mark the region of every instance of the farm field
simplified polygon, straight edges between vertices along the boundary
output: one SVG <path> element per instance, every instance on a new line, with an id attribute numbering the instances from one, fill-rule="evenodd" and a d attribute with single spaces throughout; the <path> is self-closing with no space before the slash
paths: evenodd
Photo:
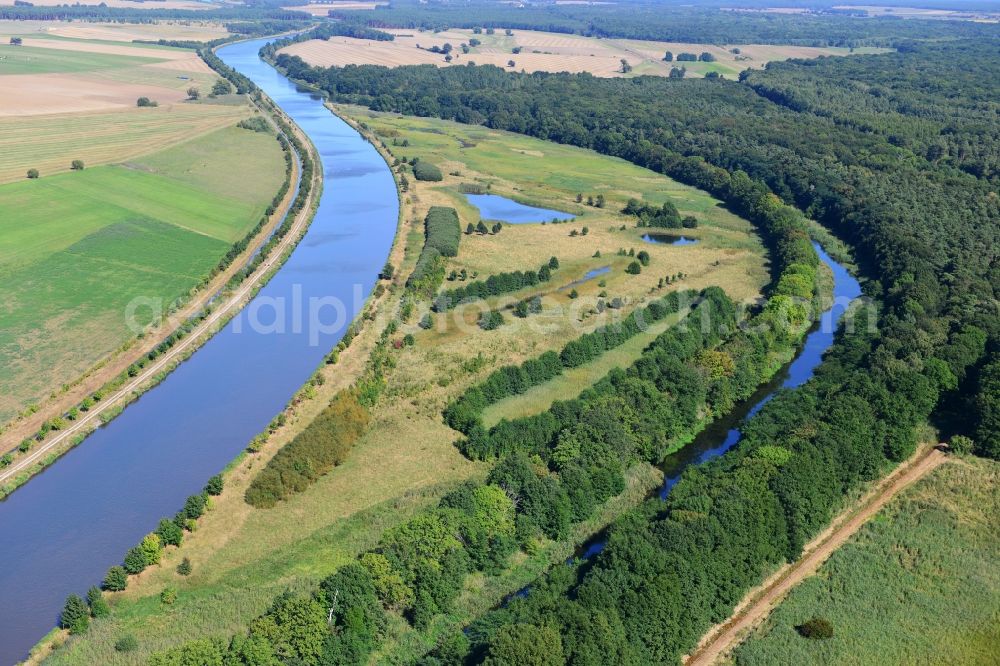
<path id="1" fill-rule="evenodd" d="M 299 56 L 312 65 L 341 66 L 348 64 L 369 64 L 391 66 L 422 64 L 448 65 L 443 55 L 426 50 L 434 46 L 453 45 L 451 65 L 491 64 L 520 71 L 588 72 L 605 77 L 648 74 L 667 76 L 673 66 L 685 66 L 689 76 L 702 76 L 711 70 L 734 79 L 744 68 L 763 68 L 769 61 L 826 56 L 884 52 L 886 49 L 849 49 L 845 48 L 760 45 L 742 45 L 735 47 L 694 44 L 593 38 L 577 35 L 518 30 L 509 36 L 500 31 L 493 35 L 475 34 L 470 30 L 453 29 L 436 33 L 411 30 L 386 30 L 397 36 L 392 42 L 333 37 L 329 41 L 313 40 L 287 46 L 280 52 Z M 715 62 L 665 62 L 661 59 L 668 50 L 675 56 L 685 52 L 697 55 L 706 52 L 714 56 Z M 464 54 L 459 45 L 469 43 L 472 38 L 482 42 Z M 632 69 L 628 74 L 621 72 L 624 59 Z"/>
<path id="2" fill-rule="evenodd" d="M 208 21 L 160 21 L 140 24 L 126 23 L 107 23 L 83 21 L 26 21 L 0 20 L 0 39 L 6 42 L 10 36 L 55 37 L 85 40 L 99 40 L 113 42 L 131 42 L 135 40 L 155 41 L 160 39 L 202 41 L 208 41 L 227 36 L 228 32 L 221 24 Z"/>
<path id="3" fill-rule="evenodd" d="M 505 225 L 498 235 L 462 235 L 458 256 L 448 266 L 487 273 L 535 267 L 556 254 L 561 262 L 548 286 L 519 292 L 516 297 L 541 294 L 550 321 L 543 327 L 508 316 L 508 324 L 487 333 L 473 325 L 421 331 L 417 312 L 400 331 L 415 335 L 415 345 L 396 351 L 384 393 L 372 411 L 372 423 L 345 461 L 304 491 L 270 509 L 253 509 L 242 499 L 248 483 L 263 462 L 298 432 L 336 392 L 356 378 L 382 325 L 368 325 L 334 365 L 320 369 L 325 382 L 309 389 L 317 397 L 298 406 L 289 426 L 278 431 L 259 455 L 243 457 L 232 466 L 224 492 L 180 549 L 168 549 L 160 566 L 150 568 L 112 600 L 116 611 L 54 654 L 51 663 L 137 663 L 151 652 L 200 636 L 226 636 L 242 630 L 286 587 L 305 588 L 374 544 L 382 533 L 437 500 L 460 481 L 483 476 L 489 464 L 467 461 L 452 444 L 457 434 L 442 423 L 441 411 L 447 402 L 500 365 L 516 363 L 567 342 L 607 321 L 597 317 L 558 316 L 560 307 L 569 312 L 572 299 L 560 288 L 597 266 L 612 265 L 605 289 L 628 300 L 625 313 L 644 299 L 665 294 L 665 289 L 650 293 L 660 275 L 682 270 L 691 274 L 678 288 L 725 284 L 740 299 L 754 299 L 768 279 L 765 252 L 749 223 L 729 213 L 708 195 L 622 161 L 579 149 L 443 121 L 376 114 L 352 106 L 337 110 L 374 130 L 397 157 L 417 157 L 439 165 L 446 176 L 439 184 L 411 181 L 402 210 L 404 225 L 391 256 L 401 282 L 393 289 L 397 296 L 423 245 L 423 217 L 431 205 L 456 206 L 463 226 L 480 218 L 459 192 L 460 183 L 489 182 L 493 192 L 580 215 L 571 223 Z M 676 247 L 643 244 L 634 220 L 617 212 L 631 196 L 657 202 L 669 199 L 701 220 L 699 246 Z M 461 608 L 478 608 L 494 594 L 502 594 L 495 579 L 470 579 Z M 396 626 L 383 659 L 406 664 L 415 638 L 407 627 Z M 638 276 L 626 275 L 618 247 L 649 249 L 651 268 Z M 633 471 L 631 501 L 637 501 L 662 478 L 648 466 Z M 126 633 L 135 634 L 140 648 L 129 656 L 114 652 L 114 643 Z M 600 209 L 574 203 L 577 192 L 606 195 L 607 207 Z M 158 598 L 165 585 L 178 588 L 178 600 L 166 610 Z M 194 573 L 182 579 L 174 571 L 183 556 L 191 559 Z M 590 227 L 586 237 L 569 237 L 570 230 Z M 598 280 L 593 280 L 579 291 L 596 294 Z M 392 310 L 398 301 L 389 299 L 384 306 Z"/>
<path id="4" fill-rule="evenodd" d="M 167 10 L 172 9 L 195 10 L 206 10 L 216 8 L 218 4 L 196 0 L 82 0 L 73 4 L 88 5 L 99 5 L 103 4 L 111 8 L 140 9 L 156 9 Z M 56 6 L 67 4 L 62 0 L 32 0 L 32 5 L 43 6 Z M 15 0 L 0 0 L 0 5 L 14 5 Z"/>
<path id="5" fill-rule="evenodd" d="M 897 663 L 995 664 L 997 646 L 1000 641 L 1000 575 L 995 564 L 1000 556 L 1000 491 L 1000 463 L 980 458 L 965 458 L 943 465 L 891 503 L 822 566 L 816 575 L 804 581 L 776 608 L 764 625 L 754 631 L 732 656 L 736 664 L 766 664 L 777 663 L 820 664 L 831 663 L 880 664 L 889 653 Z M 825 617 L 833 624 L 834 636 L 826 641 L 801 638 L 795 627 L 815 616 Z"/>
<path id="6" fill-rule="evenodd" d="M 230 127 L 216 130 L 169 149 L 122 163 L 0 185 L 0 278 L 5 286 L 3 301 L 5 324 L 0 332 L 0 420 L 7 420 L 26 405 L 46 396 L 50 389 L 75 378 L 133 336 L 125 321 L 125 306 L 136 297 L 160 298 L 165 305 L 189 293 L 212 269 L 232 244 L 255 224 L 283 179 L 284 160 L 273 136 Z M 225 167 L 238 159 L 242 167 L 238 177 Z M 137 316 L 140 324 L 149 323 L 150 311 L 142 309 Z M 236 178 L 252 187 L 239 186 Z"/>

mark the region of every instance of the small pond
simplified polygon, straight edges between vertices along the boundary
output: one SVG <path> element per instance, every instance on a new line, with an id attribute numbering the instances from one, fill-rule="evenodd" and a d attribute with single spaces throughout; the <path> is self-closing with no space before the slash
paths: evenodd
<path id="1" fill-rule="evenodd" d="M 574 219 L 574 215 L 560 211 L 528 206 L 502 196 L 490 194 L 466 194 L 468 201 L 478 208 L 483 219 L 494 220 L 511 223 L 536 223 L 557 220 L 563 221 Z"/>
<path id="2" fill-rule="evenodd" d="M 559 291 L 561 291 L 578 286 L 601 275 L 609 273 L 611 269 L 611 265 L 606 265 L 589 271 L 581 278 L 559 288 Z"/>
<path id="3" fill-rule="evenodd" d="M 642 240 L 649 243 L 675 245 L 679 246 L 696 244 L 700 241 L 695 238 L 686 236 L 666 233 L 651 233 L 642 235 Z"/>

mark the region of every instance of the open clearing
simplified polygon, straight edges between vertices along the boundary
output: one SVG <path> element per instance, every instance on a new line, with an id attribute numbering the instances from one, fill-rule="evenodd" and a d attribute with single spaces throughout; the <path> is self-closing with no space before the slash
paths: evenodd
<path id="1" fill-rule="evenodd" d="M 5 324 L 0 331 L 0 414 L 4 421 L 27 404 L 46 396 L 50 389 L 75 378 L 134 335 L 125 322 L 125 307 L 134 297 L 160 298 L 165 305 L 186 294 L 203 279 L 236 239 L 242 237 L 257 221 L 282 181 L 284 163 L 275 137 L 232 127 L 220 130 L 153 155 L 120 165 L 98 167 L 0 186 L 0 279 L 5 287 L 0 302 Z M 141 310 L 137 318 L 141 324 L 149 323 L 150 310 Z M 238 176 L 227 166 L 237 161 L 241 166 Z"/>
<path id="2" fill-rule="evenodd" d="M 507 315 L 508 324 L 488 333 L 471 326 L 421 331 L 416 313 L 402 330 L 415 334 L 416 344 L 393 353 L 398 363 L 387 375 L 387 388 L 373 414 L 372 424 L 345 462 L 303 492 L 269 510 L 254 510 L 242 500 L 248 482 L 266 459 L 315 416 L 335 392 L 355 379 L 381 326 L 368 323 L 336 363 L 321 370 L 326 382 L 315 388 L 316 399 L 300 403 L 288 427 L 280 429 L 260 454 L 237 461 L 215 506 L 180 548 L 166 552 L 161 566 L 148 569 L 114 600 L 115 613 L 53 655 L 52 663 L 138 663 L 150 652 L 201 636 L 220 636 L 242 631 L 284 588 L 308 585 L 374 545 L 382 532 L 435 501 L 457 481 L 483 474 L 488 465 L 467 461 L 452 444 L 457 434 L 442 424 L 440 413 L 446 402 L 501 364 L 518 362 L 564 343 L 605 322 L 596 317 L 557 316 L 558 308 L 570 305 L 569 295 L 557 289 L 598 265 L 614 265 L 605 288 L 636 305 L 649 294 L 660 275 L 684 270 L 692 275 L 679 288 L 724 284 L 740 298 L 753 298 L 767 279 L 765 252 L 749 223 L 729 213 L 708 195 L 622 161 L 588 151 L 445 121 L 384 115 L 348 106 L 339 110 L 376 130 L 397 157 L 421 157 L 461 176 L 446 175 L 441 183 L 412 182 L 403 199 L 403 226 L 391 257 L 404 281 L 423 244 L 422 220 L 430 205 L 456 205 L 463 226 L 480 218 L 459 192 L 459 182 L 490 182 L 492 191 L 580 214 L 576 223 L 506 225 L 498 235 L 463 235 L 458 255 L 450 264 L 486 273 L 536 267 L 556 254 L 562 263 L 549 284 L 517 296 L 546 292 L 544 314 L 521 321 Z M 677 248 L 643 244 L 633 221 L 617 213 L 630 196 L 661 202 L 669 198 L 702 220 L 700 245 Z M 493 602 L 522 581 L 471 578 L 460 608 L 468 610 Z M 652 266 L 639 277 L 624 274 L 624 258 L 613 256 L 619 246 L 650 250 Z M 393 627 L 386 661 L 409 663 L 408 627 Z M 633 473 L 633 494 L 619 506 L 639 501 L 661 477 L 646 467 Z M 125 632 L 136 634 L 141 649 L 127 657 L 114 651 L 113 644 Z M 608 206 L 602 210 L 574 203 L 576 192 L 606 194 Z M 179 600 L 165 613 L 158 594 L 167 584 L 179 588 Z M 188 578 L 177 577 L 175 566 L 185 556 L 192 560 L 195 572 Z M 397 283 L 383 307 L 393 308 L 402 287 Z M 587 237 L 569 238 L 570 229 L 590 226 Z M 598 279 L 580 287 L 580 292 L 596 293 Z M 544 316 L 549 318 L 542 328 L 533 324 Z M 407 147 L 392 146 L 393 140 L 409 142 Z M 526 582 L 534 574 L 519 569 Z M 542 555 L 531 566 L 545 566 Z M 592 257 L 598 247 L 606 257 Z"/>
<path id="3" fill-rule="evenodd" d="M 712 70 L 731 78 L 747 67 L 762 68 L 770 61 L 792 58 L 813 58 L 823 56 L 883 52 L 885 49 L 862 49 L 761 45 L 741 45 L 737 47 L 630 40 L 600 39 L 575 35 L 516 30 L 509 36 L 500 31 L 493 35 L 475 34 L 470 30 L 453 29 L 436 33 L 413 30 L 387 30 L 397 36 L 392 42 L 333 37 L 329 41 L 313 40 L 291 45 L 280 52 L 299 56 L 310 64 L 324 66 L 341 66 L 349 64 L 369 64 L 391 66 L 422 64 L 448 65 L 444 55 L 426 50 L 434 46 L 453 45 L 451 65 L 491 64 L 519 71 L 586 72 L 605 77 L 648 74 L 666 76 L 673 66 L 685 66 L 689 76 L 701 76 Z M 715 62 L 665 62 L 661 59 L 668 50 L 676 56 L 681 53 L 712 53 Z M 464 54 L 459 46 L 469 43 L 472 38 L 482 42 Z M 621 71 L 623 58 L 633 68 L 627 75 Z M 521 53 L 513 54 L 516 47 Z"/>
<path id="4" fill-rule="evenodd" d="M 832 663 L 883 664 L 889 654 L 894 663 L 996 664 L 1000 632 L 1000 530 L 1000 463 L 979 458 L 963 458 L 939 467 L 891 502 L 820 568 L 817 574 L 800 583 L 733 655 L 737 664 L 828 664 Z M 830 619 L 835 633 L 831 639 L 813 641 L 801 637 L 794 628 L 816 615 Z"/>

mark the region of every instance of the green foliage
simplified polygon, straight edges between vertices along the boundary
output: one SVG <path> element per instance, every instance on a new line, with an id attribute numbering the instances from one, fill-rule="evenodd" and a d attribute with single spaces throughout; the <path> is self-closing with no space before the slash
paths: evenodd
<path id="1" fill-rule="evenodd" d="M 340 391 L 328 406 L 301 432 L 278 452 L 252 481 L 245 494 L 246 503 L 258 508 L 269 508 L 294 493 L 301 492 L 336 465 L 343 462 L 354 443 L 367 428 L 370 416 L 353 391 Z"/>
<path id="2" fill-rule="evenodd" d="M 487 654 L 483 663 L 489 666 L 560 666 L 566 663 L 560 636 L 557 631 L 547 626 L 540 627 L 529 624 L 515 624 L 502 627 L 491 637 Z"/>
<path id="3" fill-rule="evenodd" d="M 188 576 L 192 573 L 193 567 L 190 558 L 185 556 L 182 560 L 177 567 L 177 574 L 184 576 Z"/>
<path id="4" fill-rule="evenodd" d="M 178 546 L 182 543 L 183 537 L 183 529 L 174 521 L 166 519 L 161 519 L 154 534 L 159 538 L 160 543 L 164 546 L 172 545 L 173 546 Z"/>
<path id="5" fill-rule="evenodd" d="M 126 570 L 120 566 L 114 566 L 110 568 L 105 577 L 102 584 L 103 589 L 110 591 L 122 591 L 126 589 L 128 581 Z"/>
<path id="6" fill-rule="evenodd" d="M 121 653 L 128 653 L 138 650 L 139 644 L 134 634 L 126 634 L 116 641 L 114 645 L 115 651 Z"/>
<path id="7" fill-rule="evenodd" d="M 124 560 L 124 571 L 129 574 L 134 575 L 142 572 L 150 564 L 146 552 L 141 546 L 137 546 L 130 549 L 126 554 Z"/>
<path id="8" fill-rule="evenodd" d="M 431 308 L 436 312 L 444 312 L 459 305 L 501 294 L 508 293 L 546 282 L 551 279 L 551 269 L 547 263 L 537 271 L 520 271 L 508 272 L 491 275 L 484 280 L 473 281 L 458 287 L 441 292 L 434 300 Z"/>
<path id="9" fill-rule="evenodd" d="M 453 208 L 437 206 L 431 206 L 425 219 L 425 242 L 417 263 L 407 282 L 407 286 L 417 291 L 423 292 L 429 295 L 437 289 L 444 277 L 444 257 L 455 257 L 458 251 L 461 233 L 457 212 Z"/>
<path id="10" fill-rule="evenodd" d="M 273 130 L 271 126 L 263 116 L 259 115 L 255 115 L 253 116 L 242 120 L 237 123 L 238 127 L 256 132 L 269 134 L 273 132 Z"/>
<path id="11" fill-rule="evenodd" d="M 90 608 L 91 615 L 95 618 L 101 618 L 110 615 L 110 608 L 101 591 L 97 586 L 92 586 L 87 593 L 87 602 Z"/>
<path id="12" fill-rule="evenodd" d="M 61 628 L 69 630 L 71 634 L 80 634 L 86 632 L 89 626 L 90 616 L 90 611 L 85 601 L 77 595 L 71 594 L 67 599 L 61 614 L 59 624 Z"/>
<path id="13" fill-rule="evenodd" d="M 216 496 L 221 495 L 224 485 L 223 477 L 220 473 L 211 477 L 208 481 L 205 488 L 205 493 L 211 496 Z"/>
<path id="14" fill-rule="evenodd" d="M 441 171 L 438 167 L 423 160 L 421 160 L 413 166 L 413 173 L 416 180 L 437 182 L 443 180 L 443 175 Z"/>
<path id="15" fill-rule="evenodd" d="M 833 626 L 830 621 L 822 617 L 813 617 L 797 627 L 797 630 L 804 638 L 816 640 L 822 640 L 832 638 L 834 634 Z"/>
<path id="16" fill-rule="evenodd" d="M 500 327 L 505 323 L 505 319 L 502 313 L 497 310 L 490 310 L 480 314 L 477 324 L 482 330 L 487 331 L 493 330 Z"/>
<path id="17" fill-rule="evenodd" d="M 168 586 L 163 589 L 160 594 L 160 602 L 166 605 L 173 605 L 177 600 L 178 596 L 178 592 L 176 588 L 171 586 Z"/>
<path id="18" fill-rule="evenodd" d="M 27 170 L 27 178 L 30 179 L 35 179 L 39 178 L 39 173 L 38 169 L 32 168 Z"/>

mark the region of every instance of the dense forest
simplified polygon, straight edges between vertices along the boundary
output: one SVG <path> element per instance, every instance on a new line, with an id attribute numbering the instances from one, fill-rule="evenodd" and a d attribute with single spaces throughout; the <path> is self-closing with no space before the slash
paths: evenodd
<path id="1" fill-rule="evenodd" d="M 588 75 L 508 73 L 494 67 L 311 68 L 291 57 L 278 58 L 290 74 L 324 88 L 336 99 L 409 114 L 438 116 L 581 146 L 618 156 L 708 190 L 760 225 L 769 201 L 791 201 L 851 244 L 867 281 L 864 290 L 882 304 L 877 330 L 844 332 L 812 380 L 798 390 L 782 392 L 745 426 L 741 446 L 709 464 L 689 469 L 665 503 L 655 499 L 611 526 L 606 550 L 581 569 L 559 567 L 527 596 L 483 617 L 466 633 L 446 639 L 427 663 L 498 662 L 546 657 L 538 663 L 674 662 L 773 567 L 796 556 L 860 483 L 876 478 L 915 449 L 918 426 L 934 418 L 945 432 L 972 435 L 978 454 L 1000 458 L 1000 408 L 996 396 L 1000 327 L 995 290 L 1000 283 L 1000 202 L 989 148 L 969 151 L 994 137 L 998 76 L 995 43 L 956 42 L 912 45 L 893 55 L 787 63 L 742 77 L 743 81 L 596 78 Z M 476 429 L 475 419 L 453 422 L 471 435 L 462 446 L 477 457 L 503 454 L 509 442 L 540 441 L 529 428 L 513 438 Z M 872 107 L 892 112 L 891 126 L 872 123 Z M 947 69 L 962 71 L 961 83 L 940 81 Z M 768 196 L 745 199 L 740 193 L 756 187 Z M 765 234 L 780 259 L 783 240 Z M 950 103 L 960 85 L 963 102 Z"/>
<path id="2" fill-rule="evenodd" d="M 516 5 L 479 0 L 456 2 L 423 2 L 419 0 L 396 0 L 391 5 L 365 11 L 331 11 L 329 15 L 344 21 L 363 21 L 374 27 L 392 27 L 438 29 L 474 27 L 535 30 L 605 37 L 720 44 L 773 43 L 821 46 L 890 46 L 907 39 L 926 39 L 950 36 L 974 37 L 992 35 L 992 28 L 975 23 L 884 18 L 859 20 L 849 12 L 837 11 L 828 6 L 821 12 L 798 14 L 726 11 L 723 3 L 716 6 L 695 6 L 691 3 L 646 0 L 630 3 L 627 13 L 614 4 L 602 5 L 531 3 Z"/>

